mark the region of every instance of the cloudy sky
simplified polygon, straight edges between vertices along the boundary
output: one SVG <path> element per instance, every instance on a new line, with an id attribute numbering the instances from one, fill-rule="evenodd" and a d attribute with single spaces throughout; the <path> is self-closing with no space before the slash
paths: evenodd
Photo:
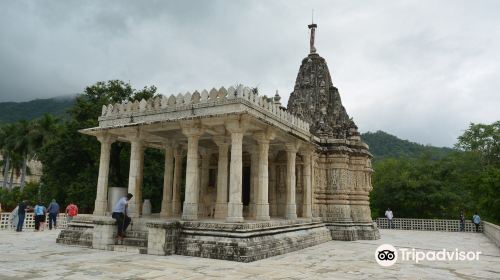
<path id="1" fill-rule="evenodd" d="M 243 84 L 259 87 L 260 91 L 269 95 L 278 89 L 286 103 L 293 86 L 301 60 L 308 54 L 308 28 L 313 8 L 318 27 L 316 45 L 319 54 L 327 60 L 335 86 L 339 88 L 344 106 L 363 132 L 381 130 L 424 144 L 451 146 L 470 122 L 490 123 L 500 118 L 500 1 L 422 1 L 390 0 L 382 1 L 132 1 L 13 1 L 0 1 L 0 101 L 21 101 L 74 94 L 97 81 L 113 79 L 128 81 L 136 88 L 154 84 L 163 95 L 206 88 Z"/>

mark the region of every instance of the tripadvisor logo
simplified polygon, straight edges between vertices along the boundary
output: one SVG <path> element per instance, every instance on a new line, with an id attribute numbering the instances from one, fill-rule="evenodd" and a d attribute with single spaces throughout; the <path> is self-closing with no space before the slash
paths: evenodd
<path id="1" fill-rule="evenodd" d="M 387 267 L 391 266 L 396 263 L 398 257 L 396 248 L 389 244 L 382 244 L 376 249 L 375 254 L 375 259 L 379 265 L 386 267 Z"/>
<path id="2" fill-rule="evenodd" d="M 382 266 L 387 267 L 394 265 L 398 260 L 398 256 L 400 257 L 400 261 L 409 261 L 417 263 L 421 261 L 470 261 L 479 260 L 479 255 L 483 252 L 465 251 L 461 251 L 457 249 L 453 250 L 441 249 L 443 250 L 428 250 L 424 251 L 422 250 L 403 248 L 397 249 L 390 244 L 383 244 L 378 247 L 375 252 L 375 259 L 378 264 Z"/>

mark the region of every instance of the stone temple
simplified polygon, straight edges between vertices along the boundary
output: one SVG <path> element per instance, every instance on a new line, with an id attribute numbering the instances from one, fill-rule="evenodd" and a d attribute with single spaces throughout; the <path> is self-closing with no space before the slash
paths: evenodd
<path id="1" fill-rule="evenodd" d="M 325 60 L 317 54 L 314 44 L 315 24 L 311 24 L 310 54 L 302 60 L 294 88 L 286 108 L 281 105 L 279 95 L 271 96 L 259 95 L 257 90 L 241 86 L 199 91 L 132 102 L 104 105 L 98 127 L 83 129 L 82 133 L 96 137 L 102 143 L 94 215 L 82 215 L 58 236 L 57 242 L 108 250 L 130 251 L 158 255 L 174 254 L 248 262 L 297 250 L 332 240 L 379 239 L 377 225 L 372 221 L 369 205 L 369 193 L 371 189 L 371 155 L 366 144 L 361 140 L 355 124 L 342 105 L 338 90 L 334 86 Z M 115 221 L 110 217 L 111 205 L 116 199 L 108 189 L 108 179 L 111 144 L 116 141 L 129 142 L 131 147 L 128 187 L 121 192 L 134 194 L 129 211 L 133 224 L 124 240 L 117 243 Z M 144 152 L 145 147 L 164 150 L 165 156 L 164 180 L 162 197 L 161 212 L 151 214 L 142 199 Z"/>

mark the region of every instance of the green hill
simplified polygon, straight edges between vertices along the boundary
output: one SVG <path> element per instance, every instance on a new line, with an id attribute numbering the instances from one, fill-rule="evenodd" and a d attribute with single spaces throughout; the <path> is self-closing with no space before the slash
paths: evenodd
<path id="1" fill-rule="evenodd" d="M 40 117 L 46 113 L 61 117 L 65 116 L 67 110 L 74 104 L 74 97 L 59 97 L 61 98 L 40 99 L 24 102 L 0 102 L 0 123 L 10 123 L 22 120 L 31 120 Z"/>
<path id="2" fill-rule="evenodd" d="M 388 157 L 410 157 L 414 158 L 426 152 L 430 152 L 435 158 L 440 158 L 453 150 L 449 148 L 440 148 L 431 146 L 427 146 L 401 139 L 393 135 L 380 131 L 376 132 L 368 132 L 361 135 L 362 139 L 370 146 L 370 151 L 374 156 L 374 160 L 379 160 Z M 63 117 L 67 114 L 67 110 L 74 104 L 74 97 L 39 99 L 26 102 L 0 102 L 0 124 L 5 123 L 10 123 L 22 120 L 29 120 L 37 118 L 46 113 L 61 117 Z"/>
<path id="3" fill-rule="evenodd" d="M 450 148 L 442 147 L 426 146 L 413 142 L 407 140 L 403 140 L 395 136 L 382 131 L 375 132 L 367 132 L 362 134 L 361 136 L 364 142 L 368 144 L 370 148 L 370 152 L 374 155 L 374 160 L 380 160 L 389 157 L 406 157 L 415 158 L 424 153 L 429 153 L 435 158 L 441 158 L 452 151 L 454 151 Z"/>

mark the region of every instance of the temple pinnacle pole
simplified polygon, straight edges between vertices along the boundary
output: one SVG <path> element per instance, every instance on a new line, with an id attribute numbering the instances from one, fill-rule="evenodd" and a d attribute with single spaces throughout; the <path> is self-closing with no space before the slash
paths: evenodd
<path id="1" fill-rule="evenodd" d="M 316 50 L 314 45 L 315 35 L 315 29 L 317 28 L 317 24 L 314 24 L 313 19 L 313 14 L 312 16 L 312 23 L 309 25 L 308 26 L 309 29 L 311 29 L 310 40 L 310 53 L 316 53 Z"/>

